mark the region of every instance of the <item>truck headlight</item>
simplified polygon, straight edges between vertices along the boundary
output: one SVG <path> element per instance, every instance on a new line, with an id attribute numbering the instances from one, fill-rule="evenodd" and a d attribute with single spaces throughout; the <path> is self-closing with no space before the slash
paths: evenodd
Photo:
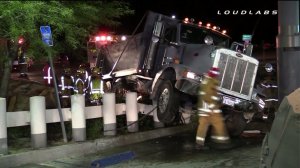
<path id="1" fill-rule="evenodd" d="M 202 81 L 202 76 L 196 74 L 196 73 L 188 71 L 186 74 L 186 78 L 188 78 L 193 79 L 198 81 Z"/>

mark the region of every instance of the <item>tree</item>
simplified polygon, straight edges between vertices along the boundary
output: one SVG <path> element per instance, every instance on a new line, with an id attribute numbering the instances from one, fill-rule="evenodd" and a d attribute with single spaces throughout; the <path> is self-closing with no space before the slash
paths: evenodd
<path id="1" fill-rule="evenodd" d="M 48 48 L 42 43 L 39 27 L 43 25 L 50 25 L 52 30 L 52 34 L 54 41 L 54 45 L 51 49 L 51 52 L 56 53 L 64 52 L 65 49 L 77 49 L 81 47 L 85 47 L 86 40 L 90 32 L 94 32 L 100 26 L 106 25 L 110 26 L 119 25 L 118 19 L 122 17 L 134 13 L 129 8 L 128 4 L 120 1 L 86 1 L 88 2 L 70 1 L 4 1 L 0 3 L 0 40 L 7 40 L 7 45 L 3 48 L 7 48 L 7 52 L 0 52 L 0 63 L 2 71 L 0 97 L 6 97 L 9 79 L 12 65 L 12 61 L 15 57 L 17 52 L 17 42 L 19 37 L 23 36 L 27 45 L 26 49 L 26 53 L 36 59 L 46 57 Z"/>

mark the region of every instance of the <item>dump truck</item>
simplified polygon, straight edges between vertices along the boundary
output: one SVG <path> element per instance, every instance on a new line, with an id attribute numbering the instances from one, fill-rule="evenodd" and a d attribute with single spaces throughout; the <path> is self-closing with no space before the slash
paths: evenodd
<path id="1" fill-rule="evenodd" d="M 90 64 L 102 68 L 103 79 L 110 83 L 111 91 L 116 92 L 117 96 L 125 96 L 125 92 L 132 91 L 137 92 L 140 101 L 152 102 L 153 105 L 157 107 L 157 115 L 159 120 L 164 123 L 171 123 L 180 120 L 180 111 L 186 111 L 188 106 L 191 109 L 196 109 L 196 105 L 198 93 L 198 89 L 203 79 L 204 75 L 212 66 L 220 68 L 220 84 L 219 89 L 220 93 L 220 100 L 224 106 L 222 107 L 229 131 L 232 135 L 239 135 L 245 128 L 247 121 L 251 121 L 253 116 L 262 116 L 253 114 L 260 113 L 264 104 L 254 88 L 254 84 L 259 63 L 258 60 L 251 56 L 253 45 L 250 43 L 242 43 L 234 42 L 230 43 L 232 39 L 227 35 L 225 30 L 221 30 L 219 26 L 214 26 L 209 23 L 205 24 L 201 22 L 195 23 L 194 19 L 185 18 L 184 20 L 176 19 L 162 14 L 149 11 L 144 17 L 140 23 L 144 23 L 143 31 L 137 34 L 136 31 L 125 40 L 118 40 L 119 36 L 116 38 L 103 32 L 91 38 L 88 44 L 89 51 L 94 54 L 89 56 L 95 61 Z M 139 30 L 138 26 L 135 30 Z"/>

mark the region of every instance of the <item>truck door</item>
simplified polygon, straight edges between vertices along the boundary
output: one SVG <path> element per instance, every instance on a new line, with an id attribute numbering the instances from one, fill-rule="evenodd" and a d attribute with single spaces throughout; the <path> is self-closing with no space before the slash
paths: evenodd
<path id="1" fill-rule="evenodd" d="M 158 47 L 157 56 L 155 61 L 154 74 L 158 72 L 162 67 L 164 65 L 175 63 L 175 61 L 180 59 L 179 56 L 177 38 L 176 39 L 177 28 L 174 26 L 170 26 L 166 25 L 166 26 L 163 33 L 162 38 Z"/>

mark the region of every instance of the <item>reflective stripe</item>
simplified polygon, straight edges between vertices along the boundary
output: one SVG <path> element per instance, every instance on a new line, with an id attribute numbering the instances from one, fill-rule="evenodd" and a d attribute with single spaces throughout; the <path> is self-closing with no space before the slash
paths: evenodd
<path id="1" fill-rule="evenodd" d="M 278 86 L 270 84 L 264 85 L 266 84 L 261 83 L 262 86 L 266 88 L 271 88 L 269 87 L 273 88 L 277 88 Z"/>
<path id="2" fill-rule="evenodd" d="M 208 108 L 214 108 L 215 106 L 215 104 L 210 104 L 209 103 Z"/>
<path id="3" fill-rule="evenodd" d="M 205 95 L 206 93 L 207 92 L 200 91 L 199 94 L 201 95 Z"/>
<path id="4" fill-rule="evenodd" d="M 197 141 L 205 141 L 205 138 L 198 136 L 196 138 Z"/>
<path id="5" fill-rule="evenodd" d="M 271 101 L 278 101 L 278 99 L 265 99 L 264 101 L 266 102 Z"/>
<path id="6" fill-rule="evenodd" d="M 99 93 L 103 94 L 104 92 L 103 85 L 103 81 L 101 80 L 99 80 L 99 86 L 100 84 L 99 88 L 93 88 L 93 83 L 96 81 L 91 81 L 90 86 L 91 93 Z"/>
<path id="7" fill-rule="evenodd" d="M 212 139 L 214 139 L 222 141 L 223 141 L 231 139 L 227 136 L 211 136 Z"/>
<path id="8" fill-rule="evenodd" d="M 50 83 L 51 85 L 51 81 L 52 77 L 50 72 L 51 68 L 49 67 L 47 71 L 47 76 L 42 77 L 45 79 L 47 79 L 49 85 Z"/>
<path id="9" fill-rule="evenodd" d="M 69 98 L 71 96 L 63 95 L 62 98 Z"/>
<path id="10" fill-rule="evenodd" d="M 61 80 L 62 86 L 61 84 L 62 90 L 65 90 L 64 81 L 64 75 L 63 77 L 62 75 Z"/>
<path id="11" fill-rule="evenodd" d="M 197 109 L 200 111 L 207 112 L 213 112 L 209 109 L 201 108 Z"/>
<path id="12" fill-rule="evenodd" d="M 200 113 L 199 112 L 198 116 L 206 116 L 204 117 L 209 116 L 208 114 Z"/>
<path id="13" fill-rule="evenodd" d="M 208 103 L 205 103 L 203 100 L 203 108 L 208 109 L 209 107 L 208 108 Z"/>
<path id="14" fill-rule="evenodd" d="M 209 71 L 212 73 L 216 75 L 217 75 L 221 74 L 217 71 Z"/>
<path id="15" fill-rule="evenodd" d="M 85 82 L 90 80 L 90 76 L 89 76 L 87 71 L 85 71 Z"/>
<path id="16" fill-rule="evenodd" d="M 218 101 L 220 100 L 219 97 L 215 96 L 211 96 L 212 99 Z"/>
<path id="17" fill-rule="evenodd" d="M 101 93 L 100 90 L 93 90 L 89 93 L 94 94 L 98 94 L 96 93 L 100 94 Z"/>
<path id="18" fill-rule="evenodd" d="M 223 111 L 219 109 L 216 109 L 211 112 L 216 113 L 221 113 Z"/>

